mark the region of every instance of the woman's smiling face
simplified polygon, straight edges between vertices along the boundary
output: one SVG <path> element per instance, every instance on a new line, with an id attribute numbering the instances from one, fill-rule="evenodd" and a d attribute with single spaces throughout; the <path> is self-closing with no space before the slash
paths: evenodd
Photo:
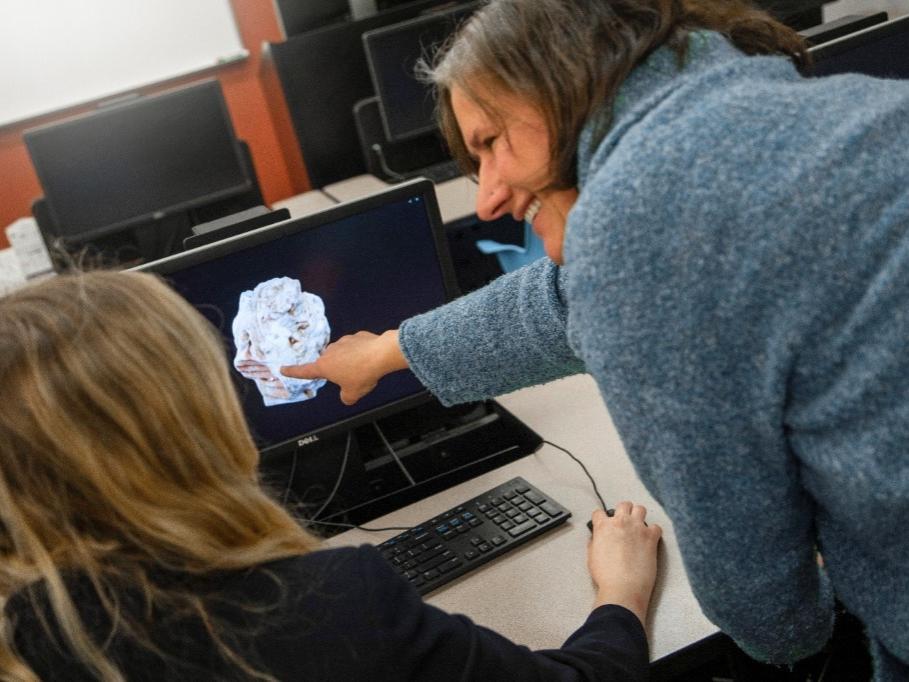
<path id="1" fill-rule="evenodd" d="M 481 220 L 494 220 L 509 212 L 517 220 L 527 220 L 542 241 L 547 254 L 555 263 L 562 264 L 562 251 L 567 215 L 579 195 L 575 189 L 563 190 L 547 189 L 552 181 L 549 132 L 541 112 L 531 104 L 515 96 L 484 97 L 484 101 L 494 101 L 500 116 L 495 116 L 459 88 L 451 89 L 451 106 L 467 149 L 476 162 L 478 182 L 477 215 Z"/>

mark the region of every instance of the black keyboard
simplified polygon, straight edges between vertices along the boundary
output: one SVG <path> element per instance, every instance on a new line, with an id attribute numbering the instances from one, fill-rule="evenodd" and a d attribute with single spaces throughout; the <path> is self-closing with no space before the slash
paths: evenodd
<path id="1" fill-rule="evenodd" d="M 570 511 L 520 477 L 516 477 L 477 496 L 378 545 L 379 550 L 397 572 L 413 584 L 422 596 L 532 539 L 564 523 L 571 515 Z"/>

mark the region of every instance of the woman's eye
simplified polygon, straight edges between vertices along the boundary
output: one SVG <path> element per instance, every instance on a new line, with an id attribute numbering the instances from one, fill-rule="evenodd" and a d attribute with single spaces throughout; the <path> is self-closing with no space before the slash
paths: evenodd
<path id="1" fill-rule="evenodd" d="M 481 144 L 484 149 L 490 149 L 495 141 L 497 136 L 490 136 L 490 137 L 483 139 Z"/>

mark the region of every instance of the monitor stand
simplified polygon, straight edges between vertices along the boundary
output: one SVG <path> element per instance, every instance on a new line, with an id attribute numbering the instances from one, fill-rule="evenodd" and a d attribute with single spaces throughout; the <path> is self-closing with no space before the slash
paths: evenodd
<path id="1" fill-rule="evenodd" d="M 341 524 L 364 524 L 376 518 L 536 451 L 543 441 L 539 436 L 495 401 L 476 402 L 448 408 L 433 401 L 302 447 L 294 455 L 283 456 L 277 461 L 264 459 L 261 466 L 263 478 L 301 518 L 311 518 L 318 513 L 318 520 Z M 346 527 L 315 524 L 312 529 L 327 537 L 342 532 Z M 345 461 L 349 433 L 350 445 Z"/>

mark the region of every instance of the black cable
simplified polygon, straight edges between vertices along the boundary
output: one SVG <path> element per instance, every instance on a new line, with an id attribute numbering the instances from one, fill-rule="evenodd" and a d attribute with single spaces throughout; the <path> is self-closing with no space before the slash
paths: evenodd
<path id="1" fill-rule="evenodd" d="M 294 450 L 291 470 L 282 500 L 282 506 L 286 507 L 292 487 L 295 475 L 295 471 L 297 466 L 298 449 Z"/>
<path id="2" fill-rule="evenodd" d="M 322 505 L 316 513 L 312 515 L 310 522 L 315 522 L 333 500 L 339 488 L 346 471 L 352 440 L 352 430 L 347 431 L 347 438 L 344 452 L 338 476 L 332 490 Z"/>
<path id="3" fill-rule="evenodd" d="M 580 466 L 589 480 L 604 512 L 611 517 L 614 513 L 614 510 L 607 507 L 602 496 L 601 495 L 594 479 L 582 461 L 565 448 L 544 439 L 542 443 L 549 445 L 565 453 Z"/>
<path id="4" fill-rule="evenodd" d="M 332 491 L 322 506 L 306 523 L 351 529 L 355 528 L 369 532 L 379 532 L 396 530 L 405 531 L 411 530 L 414 526 L 398 526 L 371 528 L 351 523 L 322 521 L 317 518 L 327 507 L 337 492 L 346 469 L 351 442 L 352 434 L 348 431 L 348 438 L 339 474 Z M 547 440 L 541 442 L 565 453 L 580 466 L 590 482 L 594 492 L 600 503 L 602 509 L 610 516 L 614 515 L 614 510 L 607 507 L 594 478 L 582 461 L 568 450 Z M 296 465 L 296 454 L 295 452 L 291 476 L 291 481 Z M 287 496 L 285 491 L 285 504 Z M 290 486 L 289 482 L 288 491 Z"/>
<path id="5" fill-rule="evenodd" d="M 330 522 L 314 519 L 308 522 L 313 524 L 347 528 L 349 529 L 356 528 L 364 531 L 373 532 L 396 530 L 407 531 L 412 530 L 413 526 L 398 526 L 374 528 L 368 528 L 357 524 L 342 522 Z"/>

